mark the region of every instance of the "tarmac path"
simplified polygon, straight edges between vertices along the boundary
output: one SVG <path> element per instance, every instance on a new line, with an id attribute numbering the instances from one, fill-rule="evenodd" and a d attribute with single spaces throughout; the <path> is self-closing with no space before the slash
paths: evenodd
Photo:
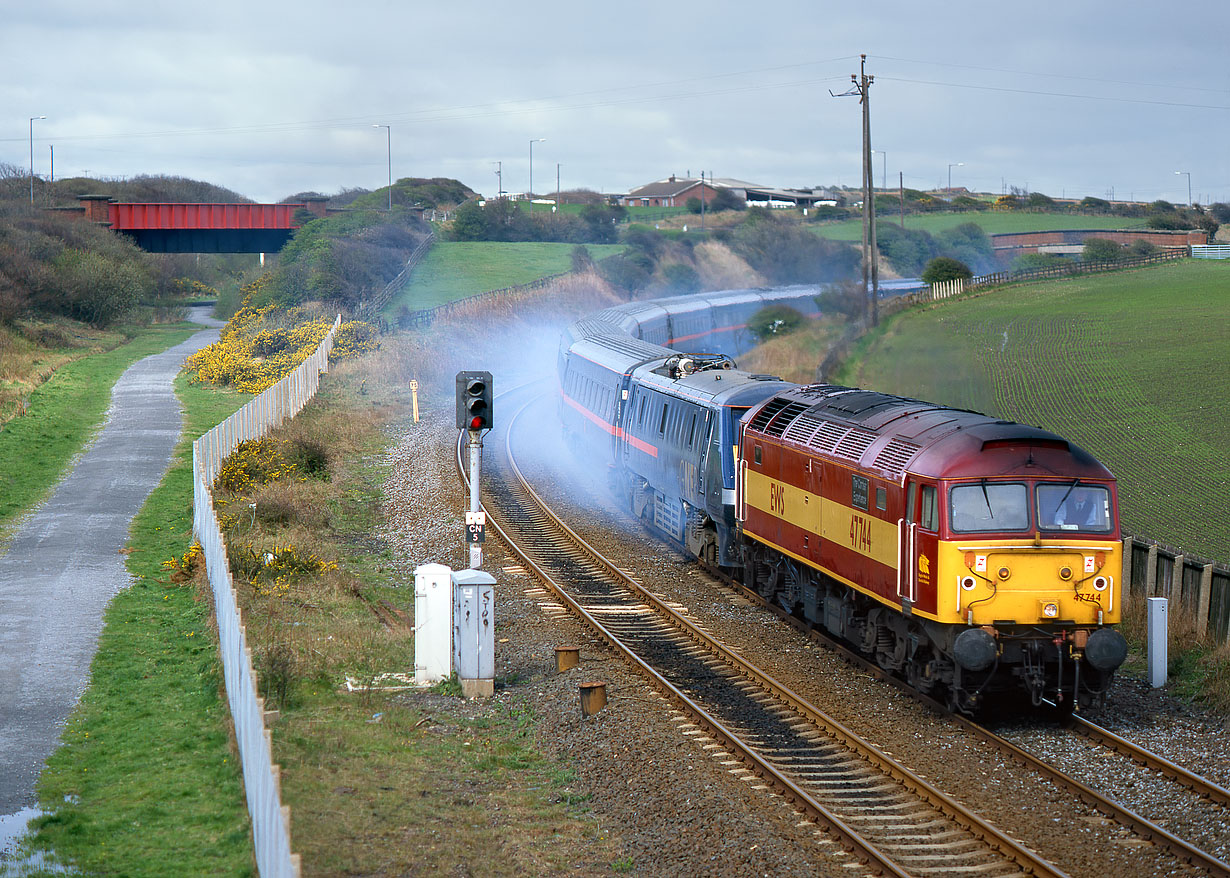
<path id="1" fill-rule="evenodd" d="M 22 522 L 0 564 L 0 861 L 15 824 L 21 829 L 36 812 L 35 784 L 47 758 L 56 746 L 67 719 L 87 685 L 105 610 L 113 596 L 133 583 L 120 550 L 126 545 L 132 519 L 166 473 L 182 427 L 181 409 L 171 383 L 188 355 L 218 339 L 221 322 L 208 317 L 209 306 L 195 306 L 189 318 L 210 328 L 163 352 L 141 360 L 129 367 L 115 384 L 105 425 L 48 501 Z"/>

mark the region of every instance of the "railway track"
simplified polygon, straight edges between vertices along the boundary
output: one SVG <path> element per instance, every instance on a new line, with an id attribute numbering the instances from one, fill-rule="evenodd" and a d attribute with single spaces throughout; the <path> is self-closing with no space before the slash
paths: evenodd
<path id="1" fill-rule="evenodd" d="M 716 571 L 710 570 L 743 598 L 775 613 L 816 641 L 837 652 L 861 670 L 889 683 L 952 721 L 1005 756 L 1049 779 L 1101 813 L 1182 861 L 1211 875 L 1230 878 L 1230 864 L 1193 841 L 1163 827 L 1159 821 L 1167 818 L 1151 819 L 1117 801 L 1104 791 L 1082 781 L 1047 758 L 1039 755 L 1014 740 L 964 716 L 951 713 L 945 705 L 916 691 L 904 681 L 883 671 L 879 666 L 767 602 L 759 595 Z M 1065 722 L 1066 733 L 1080 735 L 1102 748 L 1108 754 L 1113 751 L 1188 792 L 1189 800 L 1181 809 L 1201 808 L 1214 810 L 1208 821 L 1230 823 L 1230 791 L 1170 761 L 1079 716 L 1071 715 Z"/>
<path id="2" fill-rule="evenodd" d="M 558 518 L 537 495 L 517 467 L 512 439 L 523 404 L 509 423 L 500 454 L 489 455 L 484 488 L 489 522 L 532 574 L 597 635 L 642 672 L 659 692 L 685 712 L 721 749 L 717 755 L 777 793 L 841 841 L 880 875 L 947 875 L 962 871 L 989 876 L 1028 874 L 1055 877 L 1063 873 L 855 733 L 724 646 L 597 551 Z M 534 396 L 533 390 L 523 386 L 502 396 L 501 409 Z M 458 470 L 465 475 L 459 443 Z"/>

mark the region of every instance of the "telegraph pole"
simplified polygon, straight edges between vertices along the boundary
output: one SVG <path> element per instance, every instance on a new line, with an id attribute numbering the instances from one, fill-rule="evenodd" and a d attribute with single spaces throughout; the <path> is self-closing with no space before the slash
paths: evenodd
<path id="1" fill-rule="evenodd" d="M 878 254 L 876 229 L 870 122 L 869 91 L 875 77 L 865 74 L 865 64 L 866 54 L 861 54 L 860 75 L 856 82 L 859 92 L 862 109 L 864 178 L 864 221 L 865 253 L 870 263 L 871 283 L 871 326 L 878 326 Z"/>
<path id="2" fill-rule="evenodd" d="M 873 176 L 872 172 L 869 97 L 870 86 L 874 83 L 874 76 L 868 76 L 865 71 L 866 54 L 860 54 L 860 74 L 851 76 L 853 85 L 847 92 L 837 95 L 830 92 L 833 97 L 858 96 L 862 107 L 863 143 L 862 147 L 863 221 L 862 265 L 863 285 L 868 302 L 865 306 L 865 315 L 869 315 L 872 327 L 878 325 L 878 255 L 876 241 Z"/>

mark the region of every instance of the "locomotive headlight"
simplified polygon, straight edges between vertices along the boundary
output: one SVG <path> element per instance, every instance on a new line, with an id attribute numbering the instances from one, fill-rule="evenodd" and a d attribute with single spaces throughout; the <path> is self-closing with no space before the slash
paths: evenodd
<path id="1" fill-rule="evenodd" d="M 1098 576 L 1094 578 L 1093 583 L 1095 590 L 1100 591 L 1104 591 L 1108 586 L 1108 579 L 1103 576 Z"/>
<path id="2" fill-rule="evenodd" d="M 1058 618 L 1059 614 L 1059 605 L 1057 601 L 1039 601 L 1039 614 L 1041 618 L 1052 619 Z"/>

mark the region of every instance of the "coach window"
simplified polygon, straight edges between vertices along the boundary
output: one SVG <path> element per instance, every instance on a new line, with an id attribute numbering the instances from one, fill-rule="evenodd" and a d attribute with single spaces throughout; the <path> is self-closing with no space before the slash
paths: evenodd
<path id="1" fill-rule="evenodd" d="M 937 490 L 935 486 L 927 485 L 921 485 L 921 512 L 919 524 L 923 528 L 930 531 L 938 530 Z"/>
<path id="2" fill-rule="evenodd" d="M 637 423 L 638 427 L 643 426 L 645 409 L 645 395 L 638 393 L 639 400 L 638 405 Z"/>

